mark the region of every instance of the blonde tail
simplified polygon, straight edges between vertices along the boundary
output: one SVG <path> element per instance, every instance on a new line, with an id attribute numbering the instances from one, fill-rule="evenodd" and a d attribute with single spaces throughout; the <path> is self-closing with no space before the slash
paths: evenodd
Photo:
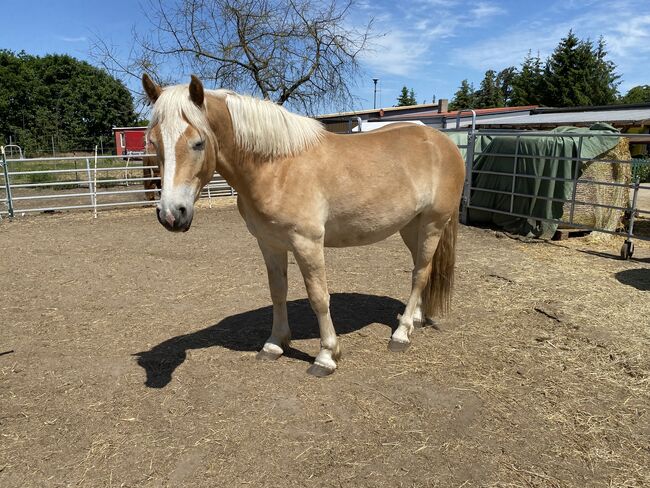
<path id="1" fill-rule="evenodd" d="M 423 291 L 422 296 L 423 310 L 426 318 L 431 318 L 435 316 L 443 316 L 450 312 L 454 279 L 455 257 L 456 238 L 458 225 L 458 218 L 459 214 L 458 209 L 452 215 L 443 230 L 439 243 L 432 260 L 431 273 L 426 286 Z"/>

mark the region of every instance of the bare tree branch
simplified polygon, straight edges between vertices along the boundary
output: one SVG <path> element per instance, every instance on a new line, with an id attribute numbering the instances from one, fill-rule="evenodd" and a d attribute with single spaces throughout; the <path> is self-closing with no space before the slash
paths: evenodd
<path id="1" fill-rule="evenodd" d="M 120 59 L 114 46 L 97 37 L 90 53 L 109 71 L 120 77 L 140 76 L 144 70 L 160 81 L 181 82 L 191 72 L 197 73 L 205 80 L 213 80 L 216 86 L 257 94 L 281 104 L 287 104 L 311 114 L 334 103 L 350 107 L 352 100 L 351 90 L 360 72 L 359 56 L 375 38 L 372 22 L 353 28 L 352 17 L 356 0 L 175 0 L 171 2 L 149 0 L 143 13 L 149 28 L 134 33 L 133 46 L 128 60 Z"/>

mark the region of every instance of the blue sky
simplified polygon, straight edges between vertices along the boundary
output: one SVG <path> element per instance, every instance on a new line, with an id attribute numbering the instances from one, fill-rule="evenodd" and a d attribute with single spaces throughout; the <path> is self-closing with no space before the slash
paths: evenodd
<path id="1" fill-rule="evenodd" d="M 359 25 L 373 16 L 377 32 L 385 33 L 362 59 L 364 72 L 354 92 L 359 99 L 355 108 L 373 107 L 373 78 L 379 78 L 378 106 L 393 106 L 403 84 L 414 89 L 418 102 L 430 102 L 433 95 L 439 98 L 451 98 L 463 78 L 478 86 L 486 69 L 498 70 L 511 65 L 518 66 L 528 51 L 539 52 L 543 58 L 550 54 L 561 38 L 572 28 L 580 38 L 596 40 L 602 35 L 606 41 L 611 60 L 615 62 L 622 77 L 620 89 L 623 93 L 633 86 L 650 82 L 650 0 L 482 0 L 478 1 L 446 0 L 414 0 L 397 2 L 389 0 L 358 0 L 358 6 L 348 22 Z M 88 60 L 90 42 L 96 36 L 109 40 L 126 54 L 131 44 L 132 28 L 147 29 L 138 0 L 89 1 L 69 0 L 26 0 L 19 2 L 3 1 L 3 21 L 0 30 L 0 47 L 16 51 L 23 50 L 31 54 L 64 53 Z"/>

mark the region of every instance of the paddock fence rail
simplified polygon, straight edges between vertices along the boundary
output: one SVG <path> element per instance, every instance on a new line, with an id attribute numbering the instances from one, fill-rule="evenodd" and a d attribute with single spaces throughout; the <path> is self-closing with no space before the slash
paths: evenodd
<path id="1" fill-rule="evenodd" d="M 2 169 L 0 176 L 0 217 L 12 217 L 32 213 L 47 213 L 72 210 L 91 210 L 96 217 L 99 210 L 112 208 L 146 206 L 155 204 L 160 198 L 160 178 L 157 174 L 157 165 L 147 159 L 156 155 L 101 156 L 97 154 L 79 156 L 9 159 L 3 146 L 0 163 Z M 200 197 L 209 199 L 235 195 L 235 191 L 216 172 L 211 182 L 202 189 Z"/>
<path id="2" fill-rule="evenodd" d="M 644 181 L 650 172 L 650 159 L 598 159 L 599 164 L 627 166 L 629 178 L 623 181 L 609 181 L 592 178 L 588 180 L 580 179 L 580 168 L 594 161 L 582 156 L 582 147 L 589 137 L 626 137 L 631 145 L 640 144 L 650 147 L 650 135 L 634 134 L 575 132 L 569 134 L 544 131 L 497 129 L 476 129 L 473 116 L 471 125 L 467 128 L 443 129 L 444 132 L 466 134 L 467 143 L 458 143 L 458 147 L 465 153 L 467 175 L 461 205 L 461 222 L 470 223 L 470 211 L 475 210 L 552 223 L 567 227 L 621 236 L 626 238 L 620 253 L 624 259 L 631 257 L 634 251 L 633 239 L 650 240 L 650 209 L 647 204 L 650 193 L 650 183 Z M 153 172 L 158 167 L 147 162 L 148 155 L 100 156 L 96 154 L 68 157 L 7 159 L 5 150 L 2 146 L 0 182 L 0 217 L 21 215 L 31 213 L 85 209 L 93 210 L 95 217 L 100 209 L 153 205 L 159 198 L 159 177 Z M 518 170 L 521 161 L 532 156 L 519 154 L 520 141 L 530 137 L 555 138 L 574 138 L 577 142 L 577 154 L 566 157 L 540 155 L 548 160 L 571 161 L 572 178 L 525 173 Z M 567 211 L 557 218 L 549 218 L 531 213 L 515 212 L 514 200 L 534 197 L 516 191 L 517 184 L 522 178 L 571 185 L 571 198 L 562 198 L 534 195 L 536 199 L 562 203 Z M 615 212 L 623 216 L 615 227 L 607 228 L 578 221 L 576 217 L 576 208 L 590 207 L 598 210 Z M 585 201 L 577 188 L 588 185 L 601 189 L 611 188 L 625 190 L 630 197 L 616 204 L 600 201 Z M 515 150 L 509 154 L 498 154 L 483 151 L 476 143 L 482 136 L 491 137 L 507 136 L 516 138 Z M 201 192 L 200 197 L 209 199 L 235 195 L 235 191 L 217 173 Z M 512 160 L 512 170 L 498 172 L 481 169 L 476 164 L 481 157 L 488 154 Z M 487 192 L 493 193 L 510 200 L 510 209 L 483 207 L 476 202 L 478 194 Z M 484 173 L 510 180 L 509 189 L 495 189 L 476 186 L 476 178 Z M 644 232 L 636 232 L 637 222 L 643 223 Z M 639 198 L 642 193 L 647 196 Z"/>

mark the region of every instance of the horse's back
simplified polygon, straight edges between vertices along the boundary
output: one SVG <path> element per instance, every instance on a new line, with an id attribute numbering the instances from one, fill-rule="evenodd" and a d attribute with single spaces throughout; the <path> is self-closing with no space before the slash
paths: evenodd
<path id="1" fill-rule="evenodd" d="M 459 202 L 464 178 L 464 164 L 456 145 L 445 135 L 428 127 L 411 124 L 401 124 L 394 127 L 389 126 L 353 137 L 337 136 L 328 138 L 328 155 L 319 170 L 321 174 L 321 191 L 327 201 L 328 213 L 325 228 L 325 244 L 331 246 L 344 246 L 366 244 L 379 241 L 398 231 L 420 213 L 427 213 L 433 216 L 451 214 Z"/>

